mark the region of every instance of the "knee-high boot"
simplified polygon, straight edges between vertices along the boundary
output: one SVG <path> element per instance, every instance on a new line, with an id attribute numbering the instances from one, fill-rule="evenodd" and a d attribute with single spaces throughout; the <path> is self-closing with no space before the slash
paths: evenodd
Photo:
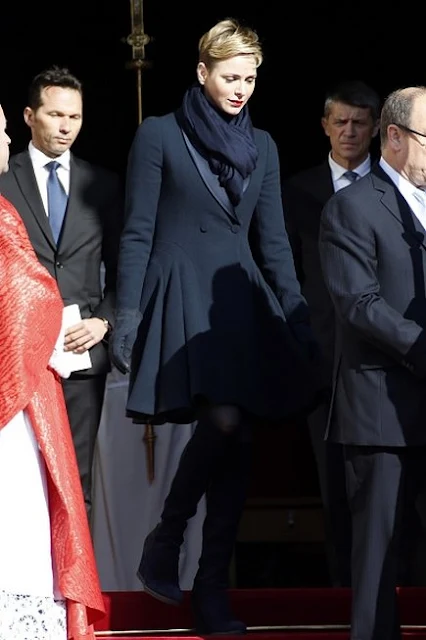
<path id="1" fill-rule="evenodd" d="M 202 551 L 192 593 L 192 604 L 197 632 L 201 634 L 237 634 L 246 632 L 246 625 L 231 614 L 228 591 L 230 566 L 235 545 L 240 520 L 246 498 L 252 447 L 251 443 L 243 441 L 237 437 L 233 437 L 220 467 L 216 469 L 206 495 L 206 517 L 203 528 L 203 536 Z"/>
<path id="2" fill-rule="evenodd" d="M 192 437 L 184 449 L 168 495 L 165 502 L 160 522 L 145 540 L 141 561 L 137 574 L 144 586 L 146 592 L 164 602 L 171 604 L 179 604 L 184 597 L 179 585 L 179 554 L 188 520 L 195 515 L 199 501 L 206 491 L 214 469 L 221 464 L 221 459 L 226 451 L 230 437 L 205 420 L 200 420 Z"/>

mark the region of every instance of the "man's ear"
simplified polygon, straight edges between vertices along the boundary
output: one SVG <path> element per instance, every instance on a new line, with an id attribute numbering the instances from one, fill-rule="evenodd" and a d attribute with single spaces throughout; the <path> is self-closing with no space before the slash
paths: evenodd
<path id="1" fill-rule="evenodd" d="M 25 123 L 29 126 L 31 126 L 33 118 L 33 111 L 30 107 L 26 106 L 24 110 L 23 115 Z"/>
<path id="2" fill-rule="evenodd" d="M 397 150 L 401 149 L 403 139 L 403 135 L 400 130 L 398 126 L 394 124 L 390 124 L 387 129 L 387 136 L 389 144 L 392 146 L 393 150 Z"/>

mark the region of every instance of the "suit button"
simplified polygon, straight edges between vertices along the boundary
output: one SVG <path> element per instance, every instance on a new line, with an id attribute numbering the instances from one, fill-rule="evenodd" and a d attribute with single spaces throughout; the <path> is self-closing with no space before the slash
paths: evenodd
<path id="1" fill-rule="evenodd" d="M 408 361 L 404 359 L 403 359 L 401 363 L 404 367 L 405 367 L 412 373 L 414 373 L 415 368 L 413 364 Z"/>
<path id="2" fill-rule="evenodd" d="M 64 268 L 63 267 L 63 264 L 61 262 L 57 261 L 56 263 L 56 267 L 60 269 Z"/>
<path id="3" fill-rule="evenodd" d="M 207 232 L 207 228 L 205 226 L 201 225 L 200 227 L 200 231 L 203 233 L 206 233 Z"/>
<path id="4" fill-rule="evenodd" d="M 231 230 L 234 234 L 237 234 L 239 231 L 239 226 L 237 225 L 232 225 Z"/>

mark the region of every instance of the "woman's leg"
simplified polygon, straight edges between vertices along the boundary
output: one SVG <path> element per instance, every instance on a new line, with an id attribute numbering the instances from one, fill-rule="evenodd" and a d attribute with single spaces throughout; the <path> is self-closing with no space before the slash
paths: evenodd
<path id="1" fill-rule="evenodd" d="M 165 602 L 179 604 L 182 600 L 183 595 L 179 587 L 178 571 L 179 563 L 179 552 L 187 522 L 196 512 L 199 501 L 206 492 L 216 468 L 220 468 L 232 440 L 235 429 L 235 421 L 241 414 L 236 408 L 220 407 L 204 408 L 200 413 L 197 426 L 193 435 L 183 452 L 168 495 L 165 501 L 160 523 L 146 538 L 138 574 L 147 592 Z"/>
<path id="2" fill-rule="evenodd" d="M 238 529 L 246 498 L 252 450 L 252 439 L 251 428 L 248 421 L 244 422 L 241 413 L 231 423 L 229 411 L 221 411 L 216 426 L 222 424 L 228 434 L 228 441 L 226 451 L 222 457 L 220 464 L 215 467 L 206 493 L 206 516 L 203 528 L 202 551 L 199 563 L 199 567 L 194 583 L 192 600 L 197 632 L 204 634 L 215 633 L 228 634 L 245 633 L 246 625 L 233 617 L 231 612 L 228 593 L 230 565 L 235 546 Z"/>

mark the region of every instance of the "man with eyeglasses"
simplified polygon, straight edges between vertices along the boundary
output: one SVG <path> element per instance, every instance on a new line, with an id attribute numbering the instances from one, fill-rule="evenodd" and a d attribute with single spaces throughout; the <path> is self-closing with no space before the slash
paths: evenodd
<path id="1" fill-rule="evenodd" d="M 400 123 L 393 123 L 396 124 L 401 129 L 406 132 L 413 134 L 416 136 L 420 136 L 422 138 L 426 138 L 426 133 L 422 133 L 411 128 Z M 418 140 L 419 144 L 425 148 L 426 144 L 420 140 Z"/>
<path id="2" fill-rule="evenodd" d="M 426 217 L 423 197 L 426 184 L 426 87 L 406 87 L 392 92 L 383 105 L 380 124 L 381 158 L 368 175 L 332 196 L 325 206 L 321 218 L 319 249 L 324 279 L 336 311 L 337 325 L 337 340 L 332 399 L 327 438 L 344 446 L 347 490 L 352 517 L 353 546 L 352 561 L 352 609 L 351 640 L 398 640 L 401 636 L 396 595 L 398 559 L 402 540 L 409 545 L 415 503 L 426 487 L 426 443 Z"/>
<path id="3" fill-rule="evenodd" d="M 282 193 L 286 225 L 302 290 L 310 309 L 312 327 L 322 351 L 324 365 L 323 372 L 324 382 L 331 388 L 335 332 L 334 309 L 322 277 L 318 246 L 318 239 L 321 211 L 326 201 L 338 190 L 349 186 L 353 181 L 369 172 L 372 160 L 370 156 L 372 141 L 378 132 L 381 101 L 376 91 L 362 81 L 345 81 L 327 92 L 324 103 L 321 125 L 329 141 L 330 150 L 323 162 L 293 175 L 283 182 Z M 324 440 L 327 422 L 329 403 L 324 401 L 308 418 L 308 426 L 317 468 L 325 522 L 325 549 L 330 585 L 335 586 L 350 586 L 351 524 L 344 483 L 344 467 L 342 446 Z"/>

